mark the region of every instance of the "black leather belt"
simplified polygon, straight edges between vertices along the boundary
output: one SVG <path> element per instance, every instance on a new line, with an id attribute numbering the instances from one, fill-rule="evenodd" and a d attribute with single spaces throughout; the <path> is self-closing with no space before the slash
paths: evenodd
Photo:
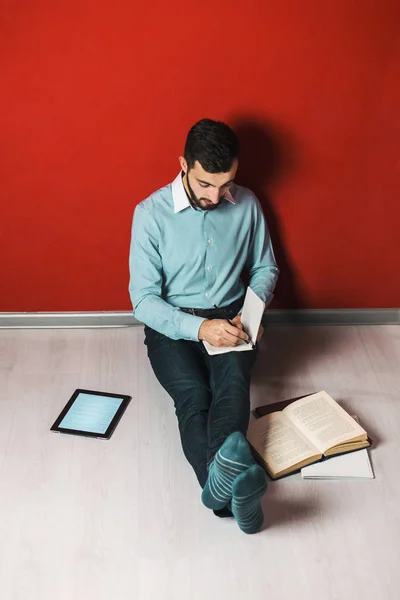
<path id="1" fill-rule="evenodd" d="M 204 309 L 186 308 L 182 308 L 181 306 L 180 310 L 186 313 L 192 314 L 192 315 L 205 318 L 215 317 L 219 314 L 219 310 L 217 309 Z"/>
<path id="2" fill-rule="evenodd" d="M 180 310 L 187 313 L 200 317 L 205 318 L 224 318 L 220 308 L 208 309 L 188 308 L 184 307 L 183 309 L 181 306 Z M 240 298 L 229 305 L 222 308 L 224 314 L 229 313 L 230 318 L 234 318 L 242 306 L 243 306 L 244 298 Z"/>

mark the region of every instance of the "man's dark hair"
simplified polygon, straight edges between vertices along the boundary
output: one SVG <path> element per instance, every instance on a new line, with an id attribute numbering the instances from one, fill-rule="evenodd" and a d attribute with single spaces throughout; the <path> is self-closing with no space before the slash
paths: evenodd
<path id="1" fill-rule="evenodd" d="M 222 122 L 209 119 L 202 119 L 195 124 L 190 130 L 187 136 L 184 152 L 184 157 L 190 170 L 194 165 L 197 159 L 206 172 L 213 173 L 224 173 L 229 171 L 232 167 L 233 163 L 239 156 L 239 146 L 237 136 L 229 126 Z"/>

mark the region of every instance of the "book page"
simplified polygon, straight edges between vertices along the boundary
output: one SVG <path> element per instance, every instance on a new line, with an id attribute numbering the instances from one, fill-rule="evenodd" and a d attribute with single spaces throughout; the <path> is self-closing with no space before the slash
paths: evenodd
<path id="1" fill-rule="evenodd" d="M 364 429 L 336 402 L 324 391 L 323 391 L 294 402 L 287 407 L 283 411 L 286 415 L 305 436 L 323 453 L 330 448 L 337 445 L 355 438 L 366 439 L 367 435 Z"/>
<path id="2" fill-rule="evenodd" d="M 321 454 L 307 439 L 304 435 L 295 428 L 289 419 L 288 420 L 282 412 L 274 412 L 250 423 L 247 435 L 247 439 L 256 451 L 266 463 L 269 470 L 274 474 L 278 473 L 304 460 L 317 454 Z"/>
<path id="3" fill-rule="evenodd" d="M 253 344 L 255 345 L 262 317 L 265 309 L 265 304 L 249 286 L 246 292 L 241 319 L 242 324 L 245 331 L 248 335 Z M 251 345 L 244 342 L 232 347 L 217 347 L 213 346 L 207 342 L 203 341 L 206 350 L 209 355 L 221 354 L 233 351 L 249 351 L 253 349 Z"/>

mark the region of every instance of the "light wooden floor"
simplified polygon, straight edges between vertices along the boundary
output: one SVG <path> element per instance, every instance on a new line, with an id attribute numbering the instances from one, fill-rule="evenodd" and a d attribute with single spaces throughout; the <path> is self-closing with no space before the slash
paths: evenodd
<path id="1" fill-rule="evenodd" d="M 172 402 L 158 384 L 147 361 L 142 328 L 77 330 L 1 330 L 0 335 L 0 592 L 3 600 L 205 600 L 269 599 L 330 600 L 398 600 L 400 596 L 400 330 L 399 326 L 329 327 L 284 327 L 267 328 L 251 394 L 255 405 L 325 389 L 359 418 L 377 444 L 370 454 L 377 479 L 369 481 L 325 482 L 302 481 L 297 475 L 271 484 L 264 500 L 265 529 L 254 537 L 243 534 L 232 520 L 220 520 L 201 505 L 199 485 L 182 455 Z M 49 428 L 76 387 L 132 394 L 133 400 L 109 442 L 54 434 Z"/>

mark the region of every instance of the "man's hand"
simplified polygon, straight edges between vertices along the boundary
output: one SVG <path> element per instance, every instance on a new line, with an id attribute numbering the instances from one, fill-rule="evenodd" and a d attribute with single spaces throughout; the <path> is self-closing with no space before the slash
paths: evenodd
<path id="1" fill-rule="evenodd" d="M 240 315 L 237 315 L 232 321 L 235 326 L 230 325 L 225 319 L 217 319 L 205 320 L 200 327 L 198 336 L 200 340 L 206 341 L 216 347 L 231 347 L 237 345 L 248 338 L 247 334 L 243 331 L 243 327 L 240 319 Z"/>
<path id="2" fill-rule="evenodd" d="M 232 318 L 232 323 L 234 323 L 236 327 L 238 327 L 242 329 L 243 331 L 243 326 L 241 322 L 241 313 L 239 313 L 233 320 Z M 263 326 L 260 323 L 260 325 L 257 336 L 256 341 L 259 342 L 263 336 L 264 330 Z"/>

